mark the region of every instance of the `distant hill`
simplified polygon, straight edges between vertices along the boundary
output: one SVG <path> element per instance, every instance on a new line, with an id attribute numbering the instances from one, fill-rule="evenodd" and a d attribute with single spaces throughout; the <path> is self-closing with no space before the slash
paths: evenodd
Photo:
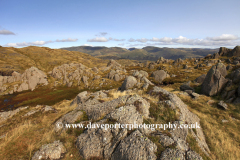
<path id="1" fill-rule="evenodd" d="M 174 60 L 180 58 L 200 57 L 204 57 L 209 54 L 213 54 L 217 52 L 218 52 L 219 49 L 211 49 L 191 48 L 168 48 L 166 47 L 162 48 L 150 46 L 145 47 L 141 49 L 131 48 L 127 49 L 118 47 L 109 47 L 111 48 L 103 47 L 99 47 L 83 46 L 80 46 L 76 47 L 62 48 L 60 49 L 72 51 L 77 51 L 89 54 L 98 58 L 105 59 L 121 59 L 142 60 L 150 60 L 154 61 L 158 59 L 159 57 L 163 57 L 167 59 L 172 59 Z"/>

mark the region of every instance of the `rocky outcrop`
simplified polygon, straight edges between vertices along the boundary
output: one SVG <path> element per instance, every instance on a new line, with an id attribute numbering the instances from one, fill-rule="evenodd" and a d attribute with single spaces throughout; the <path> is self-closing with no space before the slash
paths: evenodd
<path id="1" fill-rule="evenodd" d="M 208 72 L 205 78 L 201 88 L 201 93 L 207 95 L 207 96 L 211 96 L 215 95 L 221 91 L 227 82 L 228 80 L 223 77 L 225 77 L 227 73 L 225 65 L 221 63 L 218 63 L 218 64 L 212 67 Z"/>
<path id="2" fill-rule="evenodd" d="M 21 81 L 26 81 L 28 84 L 28 88 L 32 90 L 34 90 L 37 85 L 40 84 L 47 85 L 48 83 L 47 79 L 47 75 L 42 71 L 36 68 L 37 67 L 32 67 L 28 69 L 22 74 L 21 79 L 23 80 Z"/>
<path id="3" fill-rule="evenodd" d="M 240 55 L 240 46 L 236 46 L 233 50 L 228 53 L 228 57 L 237 56 L 239 57 Z"/>
<path id="4" fill-rule="evenodd" d="M 27 90 L 34 90 L 37 86 L 38 85 L 48 85 L 47 75 L 42 71 L 35 67 L 32 67 L 28 69 L 22 74 L 19 73 L 14 71 L 12 74 L 12 76 L 0 76 L 0 94 L 2 91 L 2 95 L 6 90 L 8 90 L 10 91 L 4 94 L 11 94 L 15 92 L 19 92 Z M 10 84 L 14 82 L 18 83 L 13 85 Z"/>
<path id="5" fill-rule="evenodd" d="M 187 122 L 189 124 L 198 124 L 200 125 L 200 120 L 197 115 L 194 114 L 187 109 L 188 108 L 186 104 L 176 95 L 167 91 L 163 89 L 158 87 L 154 87 L 153 92 L 163 94 L 169 98 L 169 100 L 165 102 L 167 102 L 167 104 L 171 104 L 173 106 L 170 108 L 177 108 L 180 110 L 180 114 L 179 121 L 173 123 L 180 124 Z M 188 131 L 187 129 L 181 128 L 182 129 L 172 130 L 170 131 L 172 138 L 175 142 L 179 150 L 184 151 L 183 153 L 185 153 L 188 148 L 188 144 L 185 142 Z M 196 140 L 199 146 L 203 152 L 207 155 L 209 155 L 210 151 L 207 144 L 205 140 L 205 137 L 201 128 L 201 126 L 200 128 L 196 128 L 195 132 L 190 129 L 192 135 Z M 165 155 L 164 153 L 161 154 Z M 168 155 L 170 154 L 165 154 Z M 163 157 L 165 156 L 160 156 Z"/>
<path id="6" fill-rule="evenodd" d="M 115 81 L 119 81 L 123 79 L 124 77 L 125 79 L 125 75 L 120 71 L 122 70 L 112 70 L 106 75 L 106 79 L 107 78 L 111 79 Z"/>
<path id="7" fill-rule="evenodd" d="M 0 112 L 0 123 L 3 122 L 12 117 L 16 114 L 20 112 L 22 110 L 24 110 L 28 108 L 29 107 L 22 107 L 15 109 L 15 110 L 3 112 Z"/>
<path id="8" fill-rule="evenodd" d="M 151 76 L 153 77 L 156 82 L 161 83 L 162 83 L 162 82 L 166 77 L 167 79 L 167 73 L 163 70 L 156 70 L 158 71 L 154 71 Z"/>

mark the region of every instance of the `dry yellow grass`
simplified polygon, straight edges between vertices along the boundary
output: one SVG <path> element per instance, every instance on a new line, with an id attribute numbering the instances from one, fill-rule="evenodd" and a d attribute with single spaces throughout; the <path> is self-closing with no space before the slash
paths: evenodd
<path id="1" fill-rule="evenodd" d="M 198 116 L 201 120 L 201 125 L 203 129 L 206 138 L 207 144 L 208 144 L 211 151 L 211 157 L 212 159 L 221 160 L 227 160 L 225 159 L 234 160 L 239 160 L 240 158 L 239 145 L 240 147 L 240 134 L 239 136 L 240 130 L 240 122 L 236 120 L 234 120 L 230 117 L 231 115 L 230 111 L 224 111 L 216 107 L 216 105 L 211 106 L 207 104 L 207 101 L 212 99 L 206 96 L 202 96 L 197 100 L 192 100 L 190 97 L 186 96 L 181 96 L 180 98 L 189 106 L 189 110 L 198 115 Z M 226 123 L 222 123 L 222 119 L 223 119 L 230 121 Z"/>
<path id="2" fill-rule="evenodd" d="M 58 110 L 58 113 L 52 113 L 40 114 L 36 113 L 33 118 L 33 116 L 26 118 L 21 118 L 21 115 L 25 114 L 28 110 L 21 112 L 17 115 L 13 117 L 17 124 L 7 123 L 4 127 L 7 133 L 6 137 L 0 140 L 1 141 L 0 146 L 0 157 L 4 160 L 28 159 L 30 159 L 37 150 L 43 145 L 48 143 L 52 143 L 53 141 L 58 140 L 62 141 L 69 152 L 68 153 L 65 157 L 65 159 L 68 159 L 70 155 L 69 154 L 73 154 L 77 157 L 79 157 L 78 152 L 74 146 L 76 135 L 70 135 L 66 133 L 59 135 L 55 132 L 53 127 L 53 123 L 63 115 L 74 109 L 77 106 L 69 106 L 70 102 L 66 100 L 53 106 Z M 8 127 L 13 129 L 7 130 Z"/>

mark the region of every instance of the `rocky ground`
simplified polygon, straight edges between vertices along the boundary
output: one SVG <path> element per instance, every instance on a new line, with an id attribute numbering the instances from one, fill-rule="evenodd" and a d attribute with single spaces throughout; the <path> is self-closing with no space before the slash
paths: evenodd
<path id="1" fill-rule="evenodd" d="M 225 48 L 220 48 L 219 52 L 199 59 L 194 58 L 171 60 L 160 58 L 154 62 L 150 61 L 143 63 L 134 62 L 125 65 L 122 61 L 111 60 L 102 66 L 88 66 L 81 63 L 68 63 L 56 66 L 46 72 L 36 67 L 31 67 L 20 73 L 15 71 L 8 75 L 0 76 L 0 90 L 2 103 L 0 115 L 0 156 L 4 159 L 108 159 L 116 160 L 137 159 L 179 159 L 183 160 L 202 159 L 239 159 L 240 131 L 239 123 L 240 117 L 240 67 L 239 63 L 240 50 L 238 45 L 232 50 Z M 194 129 L 165 129 L 161 128 L 153 130 L 149 129 L 114 128 L 106 130 L 101 128 L 72 128 L 58 127 L 67 124 L 91 124 L 95 125 L 102 124 L 168 124 L 169 122 L 176 125 L 185 124 L 200 124 L 200 128 Z"/>

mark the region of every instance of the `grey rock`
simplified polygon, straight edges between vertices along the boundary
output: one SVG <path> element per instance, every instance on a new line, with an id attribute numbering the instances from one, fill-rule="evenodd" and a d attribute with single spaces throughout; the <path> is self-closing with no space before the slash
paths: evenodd
<path id="1" fill-rule="evenodd" d="M 40 111 L 38 110 L 34 109 L 30 111 L 24 115 L 23 114 L 24 117 L 33 115 L 34 114 Z"/>
<path id="2" fill-rule="evenodd" d="M 96 99 L 91 101 L 90 100 L 90 104 L 86 102 L 86 103 L 83 104 L 78 106 L 76 109 L 85 111 L 87 115 L 89 120 L 98 120 L 111 112 L 115 110 L 115 108 L 122 104 L 124 106 L 128 96 L 123 96 L 121 97 L 120 97 L 111 101 L 108 101 L 101 103 L 97 101 L 96 103 Z M 92 102 L 94 103 L 91 103 Z"/>
<path id="3" fill-rule="evenodd" d="M 159 141 L 163 147 L 167 147 L 173 145 L 175 143 L 173 139 L 168 136 L 162 135 L 160 135 L 160 141 Z"/>
<path id="4" fill-rule="evenodd" d="M 53 159 L 55 160 L 60 159 L 64 156 L 62 155 L 67 152 L 67 151 L 63 144 L 61 144 L 63 143 L 59 141 L 55 141 L 52 143 L 44 145 L 36 152 L 35 153 L 32 158 L 32 160 L 42 160 Z"/>
<path id="5" fill-rule="evenodd" d="M 41 110 L 43 113 L 51 111 L 56 112 L 56 109 L 51 106 L 45 105 L 47 106 L 44 106 Z"/>
<path id="6" fill-rule="evenodd" d="M 136 94 L 134 94 L 134 95 L 128 98 L 126 102 L 126 105 L 131 104 L 132 104 L 136 107 L 137 111 L 141 114 L 146 118 L 148 118 L 149 114 L 150 103 L 148 102 L 144 99 L 138 95 Z"/>
<path id="7" fill-rule="evenodd" d="M 164 94 L 175 107 L 179 109 L 179 122 L 177 123 L 182 123 L 186 122 L 189 124 L 196 124 L 200 125 L 200 120 L 197 115 L 194 114 L 188 110 L 188 106 L 184 103 L 182 101 L 178 96 L 159 87 L 154 86 L 156 87 L 153 88 L 153 92 L 158 93 Z M 196 139 L 197 143 L 203 152 L 207 155 L 209 155 L 210 151 L 207 144 L 205 140 L 205 137 L 201 128 L 201 125 L 200 128 L 196 128 L 196 134 L 193 132 L 191 132 L 191 133 L 195 139 Z M 170 131 L 173 133 L 172 136 L 173 140 L 176 142 L 177 146 L 177 148 L 187 148 L 187 145 L 185 140 L 184 140 L 187 134 L 185 133 L 188 131 L 182 130 L 180 131 Z M 173 122 L 176 123 L 178 122 Z"/>
<path id="8" fill-rule="evenodd" d="M 83 112 L 82 111 L 74 110 L 66 114 L 56 121 L 54 130 L 57 132 L 59 132 L 63 130 L 66 130 L 65 125 L 66 124 L 71 124 L 75 123 L 75 121 L 81 118 L 83 114 Z"/>
<path id="9" fill-rule="evenodd" d="M 204 74 L 200 76 L 194 80 L 195 82 L 199 83 L 203 83 L 204 80 L 206 76 L 206 74 Z"/>
<path id="10" fill-rule="evenodd" d="M 228 81 L 224 77 L 226 74 L 226 68 L 222 63 L 218 63 L 218 64 L 212 67 L 208 72 L 206 78 L 205 77 L 203 84 L 202 82 L 201 93 L 202 93 L 208 96 L 212 96 L 215 95 L 220 92 Z"/>
<path id="11" fill-rule="evenodd" d="M 139 130 L 136 130 L 136 131 L 130 134 L 131 135 L 122 140 L 115 150 L 115 151 L 112 155 L 112 160 L 125 160 L 129 159 L 134 160 L 156 160 L 157 158 L 155 154 L 155 153 L 157 150 L 157 146 L 146 137 L 139 132 Z"/>
<path id="12" fill-rule="evenodd" d="M 167 79 L 167 73 L 163 70 L 156 70 L 158 71 L 154 71 L 151 76 L 153 77 L 156 82 L 161 83 L 162 83 L 162 82 L 166 77 Z"/>
<path id="13" fill-rule="evenodd" d="M 136 83 L 137 85 L 137 82 L 136 78 L 132 76 L 128 76 L 124 81 L 121 87 L 121 89 L 122 91 L 127 90 L 133 88 Z"/>
<path id="14" fill-rule="evenodd" d="M 0 112 L 0 116 L 1 120 L 0 118 L 0 123 L 7 120 L 8 119 L 12 117 L 16 114 L 20 112 L 22 110 L 24 110 L 28 108 L 29 107 L 20 107 L 12 111 Z"/>
<path id="15" fill-rule="evenodd" d="M 82 80 L 85 86 L 88 86 L 88 80 L 89 78 L 85 76 L 84 77 L 83 75 Z"/>
<path id="16" fill-rule="evenodd" d="M 124 124 L 134 124 L 134 123 L 138 124 L 142 124 L 143 122 L 143 118 L 141 114 L 137 111 L 135 106 L 133 105 L 125 105 L 127 106 L 123 106 L 115 110 L 109 114 L 104 118 L 106 118 L 114 120 L 117 120 L 119 123 Z"/>
<path id="17" fill-rule="evenodd" d="M 220 101 L 218 104 L 219 107 L 226 110 L 228 109 L 228 107 L 226 103 L 223 102 L 225 101 Z"/>
<path id="18" fill-rule="evenodd" d="M 163 151 L 161 155 L 160 160 L 176 160 L 174 159 L 179 160 L 185 160 L 185 152 L 181 151 L 183 150 L 175 149 L 167 148 L 167 149 Z"/>
<path id="19" fill-rule="evenodd" d="M 180 89 L 181 91 L 190 90 L 194 91 L 195 90 L 191 87 L 185 84 L 184 84 L 180 86 Z"/>
<path id="20" fill-rule="evenodd" d="M 154 85 L 152 82 L 145 77 L 142 77 L 141 80 L 141 82 L 146 83 L 150 85 Z"/>
<path id="21" fill-rule="evenodd" d="M 229 65 L 225 68 L 228 70 L 232 70 L 234 68 L 230 65 Z"/>
<path id="22" fill-rule="evenodd" d="M 186 156 L 186 160 L 203 160 L 203 159 L 199 154 L 194 151 L 191 151 L 191 150 L 187 152 Z"/>
<path id="23" fill-rule="evenodd" d="M 70 105 L 72 106 L 72 105 L 76 104 L 80 104 L 84 102 L 86 102 L 84 101 L 88 98 L 87 95 L 87 91 L 82 91 L 84 92 L 79 93 L 71 103 Z"/>
<path id="24" fill-rule="evenodd" d="M 142 86 L 143 90 L 147 90 L 149 86 L 149 85 L 150 84 L 146 83 Z"/>
<path id="25" fill-rule="evenodd" d="M 237 83 L 240 82 L 240 69 L 236 69 L 238 70 L 233 71 L 231 75 L 233 82 L 233 83 Z"/>
<path id="26" fill-rule="evenodd" d="M 140 74 L 144 75 L 142 76 L 144 77 L 148 77 L 148 73 L 146 71 L 140 70 L 139 73 Z"/>

